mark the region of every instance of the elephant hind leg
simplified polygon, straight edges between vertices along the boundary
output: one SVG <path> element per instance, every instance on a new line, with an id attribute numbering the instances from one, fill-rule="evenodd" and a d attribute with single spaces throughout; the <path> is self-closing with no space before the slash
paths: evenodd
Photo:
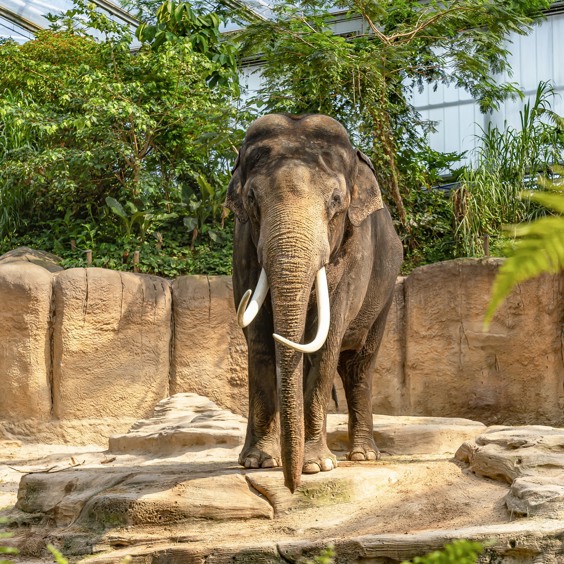
<path id="1" fill-rule="evenodd" d="M 365 344 L 359 351 L 343 351 L 339 357 L 338 372 L 342 380 L 348 407 L 349 417 L 348 425 L 349 443 L 348 459 L 354 461 L 375 460 L 379 458 L 380 454 L 373 437 L 372 398 L 372 375 L 377 355 L 382 339 L 385 327 L 387 314 L 391 303 L 391 299 L 380 314 L 371 328 Z"/>
<path id="2" fill-rule="evenodd" d="M 361 351 L 346 351 L 341 354 L 338 371 L 342 379 L 346 397 L 349 415 L 348 426 L 349 448 L 347 459 L 355 461 L 375 460 L 379 458 L 379 452 L 373 437 L 373 431 L 371 397 L 371 375 L 372 357 L 364 355 Z"/>

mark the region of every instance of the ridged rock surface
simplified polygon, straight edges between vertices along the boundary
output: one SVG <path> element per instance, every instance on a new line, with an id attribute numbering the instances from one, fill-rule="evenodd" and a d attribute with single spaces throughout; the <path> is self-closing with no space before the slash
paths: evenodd
<path id="1" fill-rule="evenodd" d="M 470 469 L 477 474 L 506 482 L 512 485 L 505 499 L 508 510 L 513 514 L 531 516 L 543 516 L 551 518 L 564 518 L 564 429 L 560 429 L 543 426 L 511 427 L 500 427 L 496 426 L 489 429 L 473 441 L 464 443 L 456 453 L 456 458 L 468 464 Z"/>
<path id="2" fill-rule="evenodd" d="M 54 288 L 56 318 L 54 325 L 53 352 L 53 414 L 60 419 L 143 416 L 149 415 L 157 402 L 168 394 L 170 348 L 171 344 L 171 293 L 169 283 L 160 277 L 112 271 L 98 268 L 78 268 L 65 271 L 57 275 Z"/>

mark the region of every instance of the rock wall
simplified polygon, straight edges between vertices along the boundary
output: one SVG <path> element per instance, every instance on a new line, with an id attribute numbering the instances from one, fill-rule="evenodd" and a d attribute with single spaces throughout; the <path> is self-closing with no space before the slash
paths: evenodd
<path id="1" fill-rule="evenodd" d="M 160 399 L 177 392 L 195 392 L 208 397 L 229 410 L 245 415 L 247 410 L 246 369 L 246 345 L 235 320 L 230 277 L 184 276 L 172 282 L 157 277 L 92 268 L 51 272 L 33 263 L 17 261 L 0 264 L 0 430 L 24 436 L 40 432 L 38 422 L 59 430 L 54 435 L 61 439 L 60 427 L 91 429 L 91 421 L 116 421 L 115 425 L 99 425 L 102 440 L 111 432 L 119 431 L 134 418 L 145 417 Z M 488 423 L 564 425 L 564 276 L 544 276 L 520 285 L 498 312 L 488 333 L 482 333 L 482 319 L 500 259 L 478 260 L 464 259 L 417 268 L 408 278 L 399 278 L 374 376 L 373 412 L 382 414 L 466 417 Z M 338 381 L 339 411 L 346 411 L 346 403 Z M 91 441 L 93 431 L 84 432 Z"/>

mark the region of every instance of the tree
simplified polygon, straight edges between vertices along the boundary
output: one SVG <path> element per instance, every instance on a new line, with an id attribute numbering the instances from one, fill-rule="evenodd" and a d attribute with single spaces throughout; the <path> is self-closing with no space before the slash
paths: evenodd
<path id="1" fill-rule="evenodd" d="M 491 0 L 454 0 L 421 2 L 413 0 L 378 1 L 374 0 L 342 0 L 336 3 L 325 0 L 306 0 L 299 3 L 276 3 L 273 20 L 252 24 L 242 33 L 245 54 L 258 54 L 264 62 L 264 86 L 259 93 L 256 103 L 271 111 L 285 111 L 293 113 L 321 112 L 330 114 L 346 124 L 356 141 L 374 160 L 383 185 L 392 197 L 405 232 L 410 231 L 408 214 L 402 199 L 409 190 L 407 182 L 410 166 L 417 165 L 413 155 L 423 150 L 422 132 L 430 124 L 423 124 L 409 102 L 410 93 L 426 84 L 454 84 L 469 91 L 478 100 L 483 111 L 493 109 L 508 96 L 519 96 L 520 92 L 515 84 L 498 84 L 492 75 L 508 69 L 507 52 L 503 41 L 509 32 L 527 33 L 542 10 L 551 4 L 546 0 L 510 0 L 503 2 Z M 337 36 L 331 31 L 335 7 L 342 9 L 347 17 L 359 19 L 365 31 L 359 35 Z M 420 179 L 421 170 L 415 176 Z"/>
<path id="2" fill-rule="evenodd" d="M 177 36 L 175 41 L 164 41 L 159 44 L 144 42 L 137 53 L 130 50 L 132 36 L 128 28 L 116 24 L 79 0 L 73 9 L 54 21 L 52 29 L 38 33 L 37 38 L 22 45 L 9 42 L 0 46 L 0 239 L 11 238 L 52 223 L 54 219 L 78 226 L 88 224 L 91 232 L 106 229 L 106 238 L 115 237 L 121 224 L 107 207 L 107 198 L 130 203 L 147 218 L 159 213 L 176 211 L 181 215 L 193 215 L 190 204 L 203 185 L 214 188 L 215 200 L 221 201 L 234 151 L 246 124 L 240 125 L 236 104 L 238 87 L 232 61 L 221 59 L 222 47 L 210 44 L 195 47 L 189 37 Z M 218 35 L 219 19 L 209 16 L 204 22 L 208 33 Z M 218 221 L 222 211 L 214 200 L 212 213 Z M 66 235 L 66 246 L 75 233 Z"/>

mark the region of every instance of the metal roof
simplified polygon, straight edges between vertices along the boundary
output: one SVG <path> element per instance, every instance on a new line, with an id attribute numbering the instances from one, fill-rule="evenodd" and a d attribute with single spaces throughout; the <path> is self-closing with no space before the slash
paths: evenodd
<path id="1" fill-rule="evenodd" d="M 50 27 L 50 23 L 45 16 L 49 14 L 59 14 L 73 8 L 73 0 L 0 0 L 0 39 L 11 39 L 21 43 L 33 38 L 34 32 Z M 265 20 L 269 18 L 272 13 L 271 5 L 264 0 L 221 0 L 221 3 L 237 12 L 239 18 L 223 26 L 223 31 L 230 31 L 240 28 L 246 22 Z M 91 0 L 102 11 L 118 22 L 127 24 L 135 28 L 139 22 L 118 0 Z M 213 0 L 199 0 L 198 4 L 213 10 L 216 4 Z"/>
<path id="2" fill-rule="evenodd" d="M 73 0 L 0 0 L 0 40 L 10 38 L 21 43 L 33 38 L 34 32 L 49 27 L 49 21 L 44 17 L 48 14 L 59 14 L 73 8 Z M 265 20 L 271 17 L 274 4 L 276 0 L 194 0 L 194 4 L 206 7 L 212 11 L 219 3 L 234 10 L 238 15 L 234 19 L 223 26 L 223 31 L 230 31 L 241 28 L 247 22 Z M 91 0 L 100 10 L 109 14 L 112 19 L 136 27 L 138 22 L 134 16 L 121 4 L 121 0 Z M 564 0 L 560 0 L 553 3 L 546 14 L 560 13 L 564 11 Z"/>

